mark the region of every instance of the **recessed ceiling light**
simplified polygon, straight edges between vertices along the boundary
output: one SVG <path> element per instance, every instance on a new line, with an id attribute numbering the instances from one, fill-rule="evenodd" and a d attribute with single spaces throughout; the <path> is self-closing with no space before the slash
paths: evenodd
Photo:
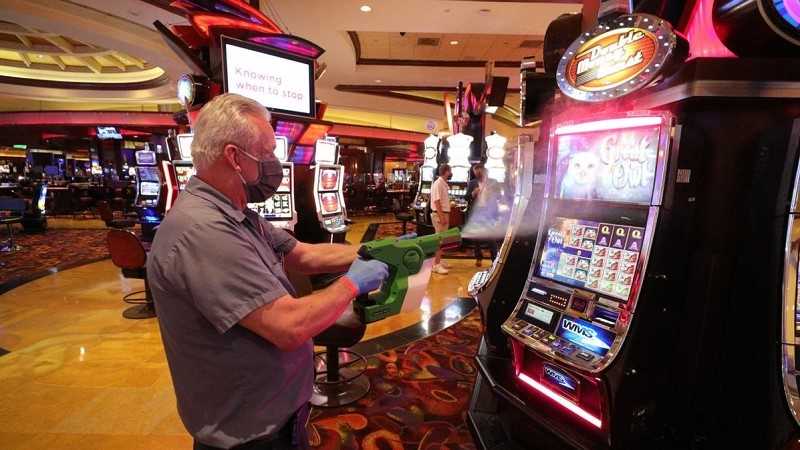
<path id="1" fill-rule="evenodd" d="M 36 57 L 40 59 L 44 58 L 44 55 L 40 54 L 35 55 L 38 56 Z"/>
<path id="2" fill-rule="evenodd" d="M 360 11 L 363 12 L 367 13 L 372 11 L 372 8 L 368 5 L 365 4 L 360 7 Z"/>
<path id="3" fill-rule="evenodd" d="M 378 83 L 382 83 L 382 80 L 378 79 L 376 79 L 375 82 Z"/>
<path id="4" fill-rule="evenodd" d="M 459 43 L 459 41 L 457 40 L 452 40 L 448 43 L 450 43 L 450 45 L 458 45 Z"/>

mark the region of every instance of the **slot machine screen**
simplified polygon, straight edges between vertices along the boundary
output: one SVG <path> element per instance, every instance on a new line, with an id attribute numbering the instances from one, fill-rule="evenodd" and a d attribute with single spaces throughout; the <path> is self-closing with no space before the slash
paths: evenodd
<path id="1" fill-rule="evenodd" d="M 46 184 L 41 184 L 40 190 L 37 199 L 37 203 L 36 208 L 44 215 L 46 211 L 46 206 L 47 192 L 48 188 Z"/>
<path id="2" fill-rule="evenodd" d="M 538 268 L 538 276 L 579 288 L 588 289 L 626 302 L 630 294 L 644 237 L 645 228 L 560 217 L 556 217 L 548 228 Z"/>
<path id="3" fill-rule="evenodd" d="M 319 190 L 324 191 L 337 190 L 339 185 L 339 170 L 334 168 L 326 168 L 320 170 Z"/>
<path id="4" fill-rule="evenodd" d="M 282 169 L 283 173 L 283 177 L 280 185 L 277 190 L 277 192 L 291 192 L 291 169 L 288 167 L 283 167 Z"/>
<path id="5" fill-rule="evenodd" d="M 421 180 L 424 182 L 432 182 L 434 178 L 434 168 L 432 167 L 422 167 L 421 170 Z"/>
<path id="6" fill-rule="evenodd" d="M 341 208 L 337 192 L 330 192 L 326 193 L 319 193 L 319 198 L 321 207 L 321 211 L 323 215 L 336 214 L 341 212 Z"/>
<path id="7" fill-rule="evenodd" d="M 654 125 L 564 134 L 557 135 L 557 162 L 554 193 L 555 198 L 575 200 L 597 200 L 628 203 L 649 204 L 653 193 L 662 125 Z M 649 119 L 659 121 L 660 117 L 641 117 L 635 119 Z"/>
<path id="8" fill-rule="evenodd" d="M 193 138 L 193 134 L 178 134 L 177 137 L 177 143 L 180 156 L 181 160 L 192 161 L 191 148 Z"/>
<path id="9" fill-rule="evenodd" d="M 469 180 L 469 167 L 452 167 L 452 177 L 450 181 L 454 183 L 467 183 Z"/>
<path id="10" fill-rule="evenodd" d="M 157 167 L 138 167 L 138 173 L 139 179 L 144 182 L 150 181 L 153 182 L 160 182 L 159 173 Z"/>
<path id="11" fill-rule="evenodd" d="M 260 203 L 249 203 L 247 207 L 255 211 L 262 217 L 268 220 L 281 220 L 283 219 L 290 220 L 293 215 L 291 201 L 291 194 L 275 194 L 264 202 Z"/>
<path id="12" fill-rule="evenodd" d="M 315 149 L 315 153 L 314 157 L 316 163 L 323 163 L 336 164 L 336 154 L 337 144 L 338 143 L 321 139 L 316 142 Z"/>
<path id="13" fill-rule="evenodd" d="M 281 161 L 288 161 L 288 142 L 285 136 L 275 136 L 276 144 L 274 151 L 274 155 Z"/>
<path id="14" fill-rule="evenodd" d="M 176 176 L 179 190 L 184 190 L 189 180 L 195 173 L 194 166 L 185 166 L 176 164 L 175 167 Z"/>
<path id="15" fill-rule="evenodd" d="M 144 151 L 139 151 L 135 153 L 135 157 L 137 166 L 151 166 L 156 165 L 156 156 L 155 152 L 143 150 Z"/>
<path id="16" fill-rule="evenodd" d="M 140 195 L 147 196 L 158 196 L 160 191 L 160 183 L 148 182 L 141 182 L 139 189 Z"/>

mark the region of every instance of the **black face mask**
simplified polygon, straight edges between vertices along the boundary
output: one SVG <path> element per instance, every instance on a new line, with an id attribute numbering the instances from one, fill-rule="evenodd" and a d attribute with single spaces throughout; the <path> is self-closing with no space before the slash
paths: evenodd
<path id="1" fill-rule="evenodd" d="M 273 196 L 281 184 L 283 177 L 283 170 L 280 162 L 275 158 L 271 158 L 267 160 L 260 160 L 243 150 L 239 149 L 246 156 L 259 163 L 259 176 L 255 181 L 251 182 L 246 181 L 240 172 L 238 174 L 244 186 L 248 203 L 261 203 Z"/>

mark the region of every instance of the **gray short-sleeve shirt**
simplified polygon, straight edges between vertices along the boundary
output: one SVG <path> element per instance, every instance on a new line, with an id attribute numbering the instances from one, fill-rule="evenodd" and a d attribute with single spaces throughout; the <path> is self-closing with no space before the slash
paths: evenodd
<path id="1" fill-rule="evenodd" d="M 293 352 L 283 352 L 263 338 L 238 325 L 239 321 L 252 311 L 294 291 L 282 267 L 283 255 L 291 251 L 297 242 L 292 236 L 261 219 L 253 212 L 236 210 L 225 196 L 197 177 L 192 177 L 184 191 L 159 227 L 148 257 L 147 271 L 182 421 L 194 438 L 208 445 L 226 448 L 273 433 L 282 427 L 295 411 L 310 399 L 313 379 L 313 348 L 311 340 Z"/>

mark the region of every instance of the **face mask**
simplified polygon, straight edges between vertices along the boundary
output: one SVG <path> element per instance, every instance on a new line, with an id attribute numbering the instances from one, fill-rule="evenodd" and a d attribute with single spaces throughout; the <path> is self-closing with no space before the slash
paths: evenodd
<path id="1" fill-rule="evenodd" d="M 246 156 L 259 163 L 259 176 L 255 181 L 251 182 L 246 181 L 239 171 L 237 172 L 244 186 L 248 203 L 262 203 L 273 195 L 281 184 L 283 177 L 283 170 L 281 165 L 277 158 L 271 158 L 267 160 L 260 160 L 243 150 L 239 149 Z"/>

